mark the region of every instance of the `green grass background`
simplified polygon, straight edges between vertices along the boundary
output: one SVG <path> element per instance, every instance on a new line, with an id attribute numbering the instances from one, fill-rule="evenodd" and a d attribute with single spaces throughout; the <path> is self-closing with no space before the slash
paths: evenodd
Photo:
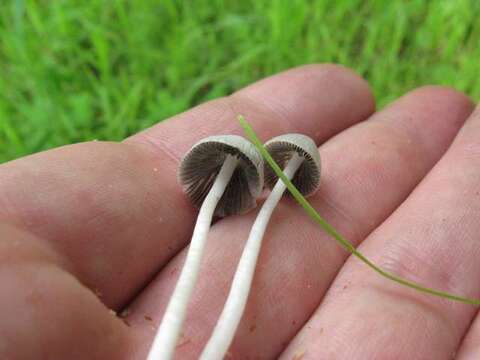
<path id="1" fill-rule="evenodd" d="M 350 66 L 365 77 L 372 85 L 380 107 L 412 88 L 425 84 L 445 84 L 464 91 L 476 100 L 480 97 L 480 81 L 478 75 L 480 52 L 480 0 L 385 0 L 381 1 L 349 0 L 257 0 L 253 1 L 195 0 L 178 1 L 130 0 L 1 0 L 0 5 L 0 162 L 59 145 L 91 139 L 117 140 L 201 102 L 227 94 L 255 80 L 293 66 L 316 62 L 335 62 Z"/>

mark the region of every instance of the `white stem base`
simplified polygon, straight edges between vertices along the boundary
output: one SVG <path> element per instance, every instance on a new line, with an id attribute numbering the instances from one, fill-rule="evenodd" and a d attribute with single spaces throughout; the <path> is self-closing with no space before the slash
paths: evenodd
<path id="1" fill-rule="evenodd" d="M 228 155 L 212 187 L 201 206 L 184 266 L 170 300 L 148 356 L 147 360 L 168 360 L 172 358 L 176 347 L 186 313 L 188 303 L 198 276 L 199 269 L 208 233 L 214 212 L 217 205 L 225 190 L 238 163 L 238 159 L 230 155 Z"/>
<path id="2" fill-rule="evenodd" d="M 285 184 L 279 179 L 261 209 L 253 225 L 236 271 L 227 300 L 212 335 L 205 348 L 199 360 L 222 360 L 224 357 L 232 341 L 245 308 L 254 274 L 258 255 L 261 247 L 263 236 L 274 209 L 281 198 L 286 188 Z M 292 178 L 304 160 L 296 154 L 289 161 L 285 167 L 284 172 L 288 179 Z"/>

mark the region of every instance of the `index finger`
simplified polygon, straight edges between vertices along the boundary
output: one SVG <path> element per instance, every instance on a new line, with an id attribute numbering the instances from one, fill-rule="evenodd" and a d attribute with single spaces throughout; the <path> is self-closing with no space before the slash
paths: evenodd
<path id="1" fill-rule="evenodd" d="M 303 132 L 321 142 L 347 127 L 368 117 L 374 107 L 371 93 L 365 81 L 347 69 L 331 65 L 311 65 L 282 73 L 248 87 L 231 96 L 204 104 L 131 137 L 121 144 L 97 142 L 69 146 L 35 155 L 0 166 L 0 218 L 12 222 L 45 239 L 70 262 L 76 276 L 86 285 L 101 294 L 104 302 L 114 308 L 119 308 L 135 294 L 163 265 L 189 241 L 196 214 L 176 182 L 177 161 L 192 144 L 207 135 L 242 133 L 235 117 L 240 113 L 248 117 L 263 139 L 285 132 Z"/>

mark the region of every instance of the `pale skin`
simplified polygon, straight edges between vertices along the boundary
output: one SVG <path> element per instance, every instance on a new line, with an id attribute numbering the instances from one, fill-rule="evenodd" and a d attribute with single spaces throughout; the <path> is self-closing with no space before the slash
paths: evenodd
<path id="1" fill-rule="evenodd" d="M 247 87 L 229 97 L 206 103 L 118 143 L 92 142 L 59 148 L 0 165 L 0 309 L 0 359 L 145 359 L 153 337 L 181 269 L 197 213 L 176 182 L 178 161 L 193 144 L 205 136 L 228 133 L 243 135 L 235 117 L 245 115 L 263 141 L 282 133 L 295 132 L 311 136 L 320 146 L 322 161 L 321 189 L 310 200 L 317 211 L 370 258 L 389 271 L 431 287 L 470 297 L 480 298 L 480 112 L 464 94 L 444 87 L 425 87 L 412 91 L 376 113 L 372 94 L 366 82 L 346 68 L 330 65 L 311 65 L 284 72 Z M 385 280 L 352 257 L 314 223 L 292 199 L 283 199 L 275 210 L 265 236 L 246 311 L 229 352 L 230 359 L 449 359 L 480 359 L 480 321 L 475 307 L 418 293 Z M 223 218 L 212 226 L 199 276 L 176 355 L 177 359 L 196 359 L 207 341 L 224 304 L 235 268 L 258 209 L 246 215 Z M 116 317 L 110 309 L 120 312 L 128 307 L 123 320 Z"/>

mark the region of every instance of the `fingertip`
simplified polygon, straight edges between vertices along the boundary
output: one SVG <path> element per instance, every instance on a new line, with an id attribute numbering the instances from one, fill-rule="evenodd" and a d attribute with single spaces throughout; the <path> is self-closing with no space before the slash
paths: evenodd
<path id="1" fill-rule="evenodd" d="M 358 100 L 364 105 L 366 110 L 369 114 L 374 112 L 376 107 L 375 97 L 371 88 L 367 80 L 354 70 L 341 64 L 327 63 L 315 63 L 301 66 L 297 68 L 299 71 L 303 71 L 310 74 L 314 77 L 317 77 L 319 81 L 325 81 L 334 84 L 336 83 L 346 85 L 350 85 L 351 89 L 358 94 L 359 98 Z"/>
<path id="2" fill-rule="evenodd" d="M 469 113 L 473 111 L 474 105 L 473 101 L 464 93 L 452 87 L 439 85 L 425 85 L 409 92 L 404 96 L 416 97 L 430 107 L 434 108 L 438 108 L 444 105 L 454 106 L 459 109 Z"/>
<path id="3" fill-rule="evenodd" d="M 396 109 L 390 113 L 395 113 L 397 118 L 402 118 L 405 120 L 398 122 L 404 126 L 412 127 L 413 131 L 418 132 L 418 126 L 429 126 L 437 132 L 454 135 L 458 132 L 467 119 L 474 107 L 473 103 L 469 97 L 463 93 L 450 87 L 434 85 L 427 85 L 415 89 L 408 92 L 397 100 L 387 106 L 386 109 Z M 449 142 L 453 138 L 449 136 Z M 381 117 L 374 117 L 380 120 Z"/>
<path id="4" fill-rule="evenodd" d="M 328 95 L 330 94 L 325 92 L 326 84 L 332 85 L 330 91 L 341 89 L 345 94 L 354 95 L 360 104 L 364 105 L 365 111 L 371 114 L 375 109 L 375 101 L 373 93 L 367 81 L 353 70 L 342 65 L 329 63 L 315 63 L 304 65 L 289 69 L 248 86 L 238 91 L 237 94 L 254 94 L 263 93 L 265 89 L 269 89 L 268 93 L 272 94 L 271 90 L 282 91 L 291 91 L 291 87 L 297 87 L 303 92 L 312 89 L 317 90 L 316 95 Z M 272 82 L 276 85 L 272 88 Z M 281 86 L 284 83 L 285 88 Z M 334 95 L 335 93 L 329 95 Z"/>

